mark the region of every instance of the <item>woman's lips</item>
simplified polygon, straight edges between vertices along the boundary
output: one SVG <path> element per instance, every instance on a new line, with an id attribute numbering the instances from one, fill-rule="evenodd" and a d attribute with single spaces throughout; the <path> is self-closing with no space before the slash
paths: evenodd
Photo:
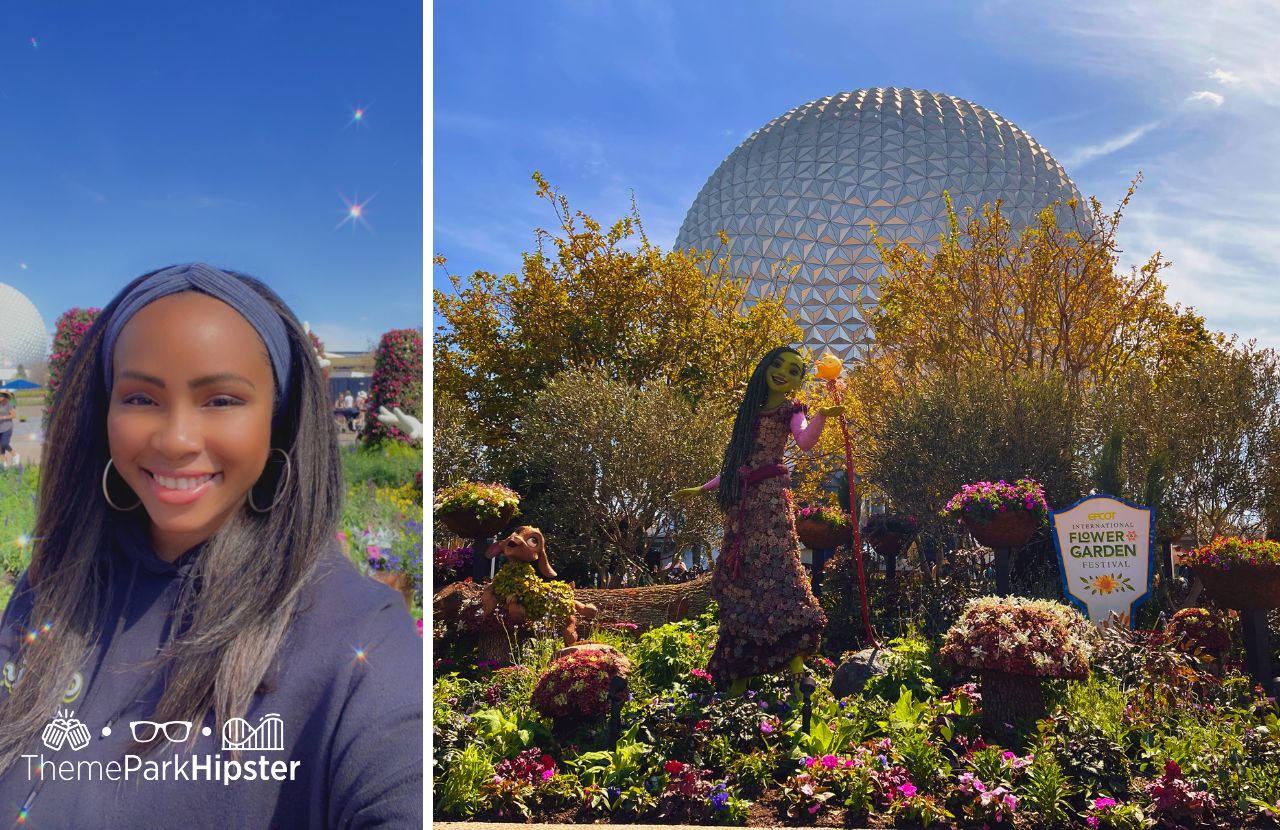
<path id="1" fill-rule="evenodd" d="M 212 474 L 208 479 L 195 486 L 190 486 L 186 489 L 170 487 L 158 480 L 156 474 L 144 470 L 153 493 L 161 503 L 180 505 L 193 503 L 220 481 L 222 477 L 221 473 Z M 173 482 L 168 477 L 161 477 Z"/>

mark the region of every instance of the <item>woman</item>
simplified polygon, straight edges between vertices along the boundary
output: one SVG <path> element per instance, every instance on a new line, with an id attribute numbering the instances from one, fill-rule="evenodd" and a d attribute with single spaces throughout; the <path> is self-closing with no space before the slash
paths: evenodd
<path id="1" fill-rule="evenodd" d="M 802 672 L 804 657 L 815 652 L 827 620 L 811 589 L 801 561 L 791 502 L 789 472 L 782 462 L 788 437 L 793 437 L 802 451 L 812 449 L 820 437 L 827 416 L 841 415 L 843 407 L 826 407 L 808 422 L 806 405 L 788 397 L 804 385 L 805 367 L 801 354 L 788 347 L 779 347 L 766 354 L 755 368 L 736 417 L 720 474 L 704 485 L 680 490 L 675 495 L 683 499 L 714 489 L 725 516 L 723 550 L 715 565 L 711 590 L 720 607 L 719 637 L 707 669 L 722 687 L 732 681 L 735 694 L 745 689 L 747 678 L 787 668 L 795 674 Z"/>
<path id="2" fill-rule="evenodd" d="M 49 425 L 31 562 L 0 622 L 0 806 L 33 827 L 277 827 L 421 826 L 422 812 L 422 646 L 402 599 L 389 588 L 360 575 L 334 544 L 343 488 L 339 453 L 320 367 L 299 321 L 269 288 L 248 276 L 187 264 L 138 277 L 105 307 L 70 362 Z"/>

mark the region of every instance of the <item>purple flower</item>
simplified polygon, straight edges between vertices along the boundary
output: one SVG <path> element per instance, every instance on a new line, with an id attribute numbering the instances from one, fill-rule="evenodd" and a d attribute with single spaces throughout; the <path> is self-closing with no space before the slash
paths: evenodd
<path id="1" fill-rule="evenodd" d="M 771 734 L 774 730 L 773 725 L 767 720 L 762 720 L 759 727 L 761 732 L 765 734 Z"/>

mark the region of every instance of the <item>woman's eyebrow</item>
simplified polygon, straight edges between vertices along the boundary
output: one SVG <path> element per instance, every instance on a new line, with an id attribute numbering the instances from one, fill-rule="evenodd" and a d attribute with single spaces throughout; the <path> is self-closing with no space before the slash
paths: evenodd
<path id="1" fill-rule="evenodd" d="M 189 382 L 189 388 L 193 389 L 222 382 L 237 381 L 245 384 L 256 391 L 256 385 L 246 377 L 233 373 L 225 372 L 195 378 Z M 133 370 L 124 370 L 121 374 L 121 378 L 129 378 L 139 380 L 156 386 L 162 389 L 167 388 L 163 379 Z"/>

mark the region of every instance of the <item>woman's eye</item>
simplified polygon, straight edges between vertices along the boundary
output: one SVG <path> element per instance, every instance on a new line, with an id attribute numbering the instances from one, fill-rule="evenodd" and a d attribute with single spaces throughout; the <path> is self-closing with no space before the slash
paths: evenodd
<path id="1" fill-rule="evenodd" d="M 222 407 L 237 406 L 243 403 L 240 399 L 225 395 L 215 397 L 208 402 L 208 405 L 220 408 Z"/>
<path id="2" fill-rule="evenodd" d="M 129 395 L 122 399 L 121 403 L 125 405 L 145 405 L 151 402 L 151 399 L 147 396 L 139 393 Z"/>

